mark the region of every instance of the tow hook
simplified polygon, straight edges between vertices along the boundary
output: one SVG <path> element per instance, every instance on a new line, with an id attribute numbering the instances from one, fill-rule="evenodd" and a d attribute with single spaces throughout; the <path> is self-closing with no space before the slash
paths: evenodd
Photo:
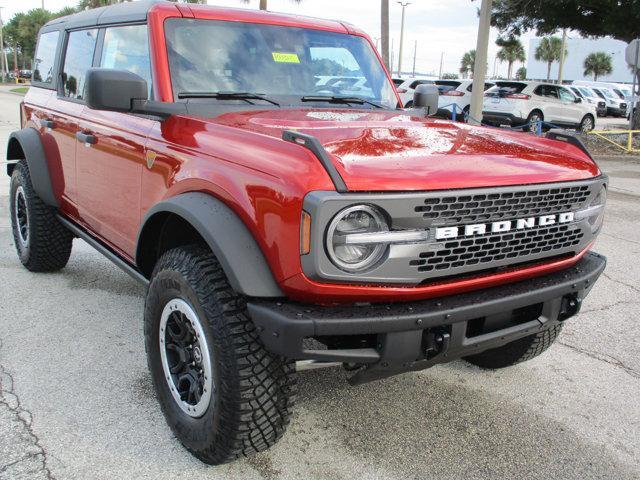
<path id="1" fill-rule="evenodd" d="M 426 332 L 425 339 L 425 354 L 428 360 L 444 354 L 448 351 L 450 344 L 450 333 L 443 329 L 437 329 Z"/>

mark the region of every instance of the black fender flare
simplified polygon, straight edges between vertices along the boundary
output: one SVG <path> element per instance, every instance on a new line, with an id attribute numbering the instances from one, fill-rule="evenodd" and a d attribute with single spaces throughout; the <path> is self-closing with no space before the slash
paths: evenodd
<path id="1" fill-rule="evenodd" d="M 21 160 L 23 154 L 29 168 L 30 177 L 34 190 L 45 204 L 58 208 L 58 202 L 55 196 L 50 174 L 48 164 L 40 135 L 38 131 L 32 127 L 28 127 L 14 132 L 10 134 L 7 147 L 7 161 Z M 11 162 L 7 166 L 7 174 L 11 175 L 15 166 Z"/>
<path id="2" fill-rule="evenodd" d="M 276 282 L 260 248 L 248 229 L 239 217 L 224 203 L 213 196 L 200 192 L 182 193 L 158 203 L 147 212 L 144 218 L 138 236 L 135 262 L 140 270 L 144 264 L 145 235 L 148 225 L 153 232 L 153 219 L 168 213 L 177 215 L 190 224 L 206 242 L 220 263 L 232 287 L 239 293 L 253 297 L 285 297 L 283 293 Z"/>

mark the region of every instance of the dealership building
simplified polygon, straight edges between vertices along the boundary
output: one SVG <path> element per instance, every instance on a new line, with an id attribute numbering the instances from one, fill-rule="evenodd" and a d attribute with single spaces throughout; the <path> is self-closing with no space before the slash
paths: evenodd
<path id="1" fill-rule="evenodd" d="M 567 39 L 567 48 L 568 54 L 565 60 L 563 77 L 565 81 L 586 80 L 593 80 L 593 75 L 585 76 L 583 64 L 584 60 L 591 52 L 605 52 L 612 57 L 613 70 L 611 74 L 599 77 L 597 81 L 620 83 L 632 83 L 633 76 L 625 60 L 625 49 L 627 45 L 625 42 L 609 38 L 590 39 L 577 37 Z M 547 74 L 547 66 L 546 62 L 535 60 L 535 51 L 543 38 L 532 38 L 529 43 L 527 58 L 527 78 L 534 80 L 546 80 Z M 558 79 L 558 62 L 554 62 L 551 69 L 551 80 Z"/>

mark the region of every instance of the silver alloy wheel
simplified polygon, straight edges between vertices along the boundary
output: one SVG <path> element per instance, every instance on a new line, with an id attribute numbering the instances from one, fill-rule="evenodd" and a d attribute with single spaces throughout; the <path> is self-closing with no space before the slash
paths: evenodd
<path id="1" fill-rule="evenodd" d="M 593 119 L 589 116 L 588 116 L 583 119 L 583 120 L 581 124 L 581 131 L 585 133 L 591 131 L 594 127 Z"/>
<path id="2" fill-rule="evenodd" d="M 537 132 L 538 125 L 537 124 L 541 119 L 539 115 L 536 113 L 534 113 L 529 116 L 529 131 L 535 133 Z"/>
<path id="3" fill-rule="evenodd" d="M 28 210 L 25 193 L 22 184 L 16 188 L 14 203 L 14 220 L 18 234 L 18 239 L 22 246 L 24 248 L 28 247 L 29 241 L 29 223 Z"/>
<path id="4" fill-rule="evenodd" d="M 164 376 L 174 399 L 183 412 L 192 417 L 197 418 L 202 416 L 207 410 L 211 400 L 213 388 L 212 367 L 209 348 L 201 322 L 194 310 L 188 303 L 181 299 L 176 298 L 167 303 L 162 312 L 159 329 L 159 345 Z"/>

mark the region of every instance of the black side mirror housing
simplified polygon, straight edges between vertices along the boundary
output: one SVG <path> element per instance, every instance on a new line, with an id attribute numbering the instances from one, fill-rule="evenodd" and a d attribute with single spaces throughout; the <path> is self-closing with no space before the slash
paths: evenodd
<path id="1" fill-rule="evenodd" d="M 413 108 L 419 108 L 425 110 L 426 115 L 432 115 L 436 114 L 438 109 L 439 91 L 437 85 L 427 84 L 422 84 L 417 86 L 414 92 Z"/>
<path id="2" fill-rule="evenodd" d="M 88 107 L 92 109 L 120 112 L 131 112 L 134 108 L 134 103 L 145 102 L 148 98 L 148 86 L 146 80 L 139 76 L 126 70 L 96 68 L 92 68 L 87 71 L 85 82 L 85 100 Z"/>
<path id="3" fill-rule="evenodd" d="M 576 97 L 574 101 L 576 103 L 582 103 L 582 99 L 580 97 Z"/>

